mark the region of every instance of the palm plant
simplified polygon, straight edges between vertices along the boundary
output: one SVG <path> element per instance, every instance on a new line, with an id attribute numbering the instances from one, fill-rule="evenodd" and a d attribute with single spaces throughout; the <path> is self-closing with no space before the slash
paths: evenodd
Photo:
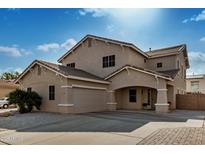
<path id="1" fill-rule="evenodd" d="M 15 104 L 19 107 L 19 111 L 20 113 L 24 113 L 31 112 L 33 110 L 33 106 L 34 107 L 39 110 L 40 110 L 40 108 L 42 101 L 41 103 L 42 98 L 38 95 L 39 94 L 33 91 L 31 92 L 27 92 L 23 90 L 17 89 L 14 91 L 9 93 L 8 97 L 9 99 L 9 104 Z"/>

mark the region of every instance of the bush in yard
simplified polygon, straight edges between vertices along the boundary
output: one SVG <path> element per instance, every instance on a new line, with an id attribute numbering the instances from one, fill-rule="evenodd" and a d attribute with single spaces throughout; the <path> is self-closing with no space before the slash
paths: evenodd
<path id="1" fill-rule="evenodd" d="M 18 105 L 19 109 L 20 114 L 21 113 L 25 113 L 30 112 L 33 110 L 33 107 L 36 107 L 36 109 L 40 110 L 40 106 L 42 102 L 41 103 L 42 98 L 38 95 L 39 94 L 33 91 L 31 92 L 27 92 L 23 90 L 17 89 L 14 91 L 9 93 L 9 104 L 14 104 Z"/>

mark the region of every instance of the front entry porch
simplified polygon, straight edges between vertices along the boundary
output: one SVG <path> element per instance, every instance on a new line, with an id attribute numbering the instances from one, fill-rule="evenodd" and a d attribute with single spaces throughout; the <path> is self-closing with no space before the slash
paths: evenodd
<path id="1" fill-rule="evenodd" d="M 119 109 L 123 109 L 136 110 L 145 108 L 148 109 L 155 109 L 156 112 L 168 112 L 169 110 L 170 103 L 167 103 L 174 100 L 174 92 L 173 88 L 167 86 L 168 81 L 172 82 L 172 79 L 166 77 L 142 70 L 128 66 L 120 70 L 108 78 L 111 83 L 109 87 L 109 91 L 108 109 L 114 110 Z"/>
<path id="2" fill-rule="evenodd" d="M 167 84 L 167 88 L 163 89 L 157 89 L 149 87 L 135 86 L 126 87 L 117 89 L 113 91 L 109 91 L 109 95 L 108 99 L 111 100 L 107 103 L 109 111 L 120 110 L 154 110 L 157 112 L 167 112 L 172 108 L 174 100 L 174 94 L 173 87 Z"/>
<path id="3" fill-rule="evenodd" d="M 116 109 L 138 110 L 142 109 L 149 110 L 153 110 L 155 109 L 155 105 L 157 100 L 157 90 L 152 88 L 142 87 L 128 87 L 124 88 L 116 90 L 115 96 L 117 104 L 116 105 Z"/>

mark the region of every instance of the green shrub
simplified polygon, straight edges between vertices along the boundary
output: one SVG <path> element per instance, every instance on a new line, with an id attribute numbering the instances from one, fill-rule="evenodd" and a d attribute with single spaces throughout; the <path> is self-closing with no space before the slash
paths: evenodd
<path id="1" fill-rule="evenodd" d="M 23 90 L 18 89 L 14 91 L 9 93 L 9 97 L 8 95 L 9 100 L 9 104 L 14 104 L 18 105 L 19 109 L 20 114 L 21 113 L 25 113 L 30 112 L 33 110 L 33 107 L 36 107 L 36 109 L 40 110 L 40 107 L 42 103 L 41 100 L 43 99 L 38 95 L 39 94 L 33 91 L 31 92 L 27 92 Z"/>

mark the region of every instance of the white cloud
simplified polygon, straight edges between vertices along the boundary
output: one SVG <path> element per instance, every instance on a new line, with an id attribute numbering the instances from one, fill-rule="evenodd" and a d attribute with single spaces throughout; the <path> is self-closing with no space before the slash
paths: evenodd
<path id="1" fill-rule="evenodd" d="M 205 10 L 204 10 L 193 19 L 196 21 L 205 20 Z"/>
<path id="2" fill-rule="evenodd" d="M 82 10 L 79 10 L 79 14 L 83 16 L 86 15 L 86 11 Z"/>
<path id="3" fill-rule="evenodd" d="M 45 44 L 39 45 L 38 44 L 37 49 L 42 51 L 47 52 L 50 50 L 55 50 L 60 48 L 60 45 L 57 43 L 48 43 L 50 44 Z"/>
<path id="4" fill-rule="evenodd" d="M 193 15 L 191 18 L 185 19 L 181 22 L 184 23 L 186 23 L 190 21 L 197 21 L 195 22 L 200 21 L 201 21 L 205 20 L 205 10 L 202 11 L 202 12 L 197 15 Z"/>
<path id="5" fill-rule="evenodd" d="M 106 17 L 110 22 L 111 23 L 115 23 L 115 25 L 122 26 L 124 27 L 122 28 L 133 28 L 135 29 L 140 27 L 144 28 L 144 25 L 149 25 L 155 23 L 157 23 L 158 17 L 159 14 L 160 16 L 160 9 L 131 9 L 133 8 L 125 9 L 124 8 L 122 9 L 118 8 L 112 9 L 99 8 L 95 9 L 94 8 L 90 8 L 88 9 L 83 9 L 79 10 L 79 14 L 82 16 L 90 15 L 91 16 L 95 18 L 100 17 Z"/>
<path id="6" fill-rule="evenodd" d="M 205 42 L 205 37 L 202 37 L 200 40 L 200 41 Z"/>
<path id="7" fill-rule="evenodd" d="M 4 46 L 0 46 L 0 53 L 4 53 L 9 56 L 18 57 L 22 56 L 22 52 L 21 54 L 22 49 L 18 49 L 17 47 L 10 47 Z"/>
<path id="8" fill-rule="evenodd" d="M 77 41 L 75 39 L 71 38 L 65 41 L 65 42 L 61 44 L 61 47 L 66 49 L 67 50 L 71 49 L 75 44 L 76 46 Z"/>
<path id="9" fill-rule="evenodd" d="M 192 73 L 197 74 L 205 74 L 205 68 L 204 70 L 205 66 L 205 52 L 190 52 L 189 55 L 190 69 L 189 68 L 187 73 L 190 74 L 194 74 Z"/>
<path id="10" fill-rule="evenodd" d="M 108 9 L 96 8 L 90 8 L 88 9 L 83 9 L 79 10 L 79 14 L 83 16 L 87 15 L 85 14 L 90 14 L 94 17 L 100 17 L 105 16 L 109 14 L 109 10 Z"/>
<path id="11" fill-rule="evenodd" d="M 23 69 L 21 68 L 17 68 L 13 70 L 16 72 L 22 73 L 23 71 Z"/>
<path id="12" fill-rule="evenodd" d="M 187 23 L 189 20 L 190 19 L 185 19 L 181 22 L 183 23 Z"/>
<path id="13" fill-rule="evenodd" d="M 14 11 L 19 10 L 19 8 L 8 8 L 8 11 Z"/>
<path id="14" fill-rule="evenodd" d="M 26 51 L 25 50 L 24 55 L 28 56 L 34 54 L 30 51 Z"/>
<path id="15" fill-rule="evenodd" d="M 60 44 L 61 43 L 50 43 L 39 45 L 37 47 L 38 50 L 45 52 L 60 50 L 68 50 L 74 46 L 77 42 L 75 39 L 71 38 L 69 39 L 68 39 L 64 42 Z"/>
<path id="16" fill-rule="evenodd" d="M 106 29 L 108 32 L 113 32 L 115 29 L 114 25 L 108 25 L 107 24 Z"/>

